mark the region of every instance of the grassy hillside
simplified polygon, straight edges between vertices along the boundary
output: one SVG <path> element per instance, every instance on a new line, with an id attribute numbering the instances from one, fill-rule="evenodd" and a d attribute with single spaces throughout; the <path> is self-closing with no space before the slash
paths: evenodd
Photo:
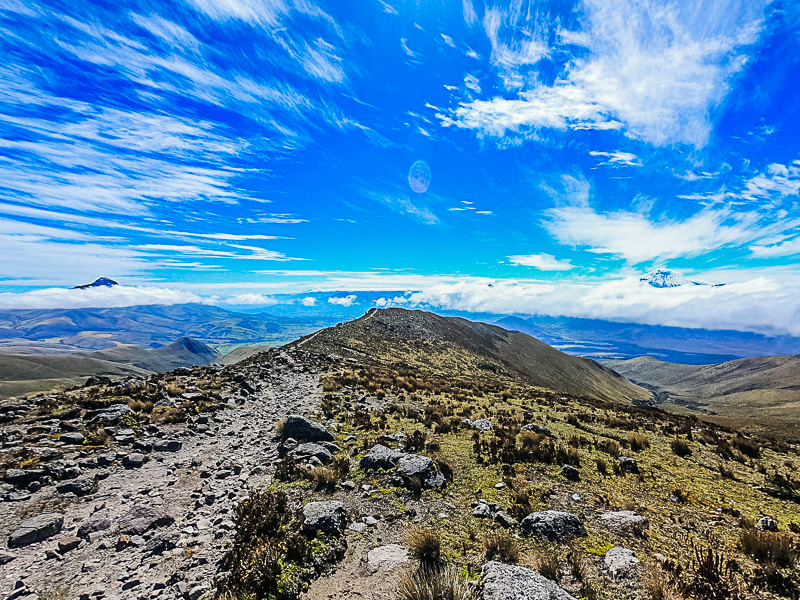
<path id="1" fill-rule="evenodd" d="M 800 417 L 800 355 L 745 358 L 712 365 L 687 365 L 665 362 L 646 357 L 623 361 L 610 361 L 606 363 L 620 373 L 657 391 L 662 408 L 703 412 L 743 428 L 761 429 L 770 433 L 796 435 L 794 428 Z"/>

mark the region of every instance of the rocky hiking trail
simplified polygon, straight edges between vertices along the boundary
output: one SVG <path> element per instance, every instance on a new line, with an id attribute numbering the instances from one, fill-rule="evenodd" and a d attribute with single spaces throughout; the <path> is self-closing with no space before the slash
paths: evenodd
<path id="1" fill-rule="evenodd" d="M 150 426 L 133 442 L 124 435 L 99 455 L 62 442 L 55 444 L 63 454 L 49 472 L 56 485 L 29 485 L 30 492 L 4 484 L 6 502 L 0 502 L 0 538 L 10 547 L 0 550 L 0 597 L 9 599 L 40 598 L 80 598 L 85 600 L 120 598 L 186 598 L 196 600 L 211 591 L 217 567 L 234 528 L 232 509 L 249 491 L 269 484 L 279 455 L 274 426 L 291 414 L 312 414 L 319 405 L 320 390 L 316 373 L 299 364 L 291 355 L 281 353 L 269 368 L 253 366 L 248 373 L 254 393 L 232 396 L 217 412 L 190 417 L 188 422 Z M 3 426 L 4 451 L 20 447 L 17 434 L 29 431 L 36 424 L 13 421 Z M 40 452 L 48 449 L 48 437 L 31 449 Z M 35 481 L 39 470 L 33 468 L 29 477 Z"/>

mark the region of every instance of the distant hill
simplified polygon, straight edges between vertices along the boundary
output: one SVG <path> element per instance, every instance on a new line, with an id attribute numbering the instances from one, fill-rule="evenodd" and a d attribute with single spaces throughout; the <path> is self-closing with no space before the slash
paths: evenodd
<path id="1" fill-rule="evenodd" d="M 665 361 L 688 364 L 706 364 L 723 362 L 745 357 L 778 355 L 800 353 L 800 338 L 788 336 L 767 336 L 755 333 L 726 330 L 710 330 L 615 322 L 603 320 L 563 317 L 535 316 L 524 318 L 510 316 L 500 319 L 496 323 L 505 328 L 525 332 L 567 353 L 601 360 L 626 359 L 647 355 Z"/>
<path id="2" fill-rule="evenodd" d="M 82 383 L 85 378 L 94 375 L 114 376 L 139 375 L 167 371 L 184 366 L 206 365 L 214 361 L 220 356 L 214 349 L 191 338 L 183 337 L 161 348 L 143 349 L 135 346 L 123 345 L 110 349 L 93 352 L 52 355 L 32 354 L 12 354 L 0 352 L 0 398 L 38 391 L 45 391 L 61 386 L 74 386 Z"/>
<path id="3" fill-rule="evenodd" d="M 752 357 L 708 365 L 687 365 L 660 361 L 649 357 L 642 357 L 621 361 L 608 361 L 604 363 L 631 380 L 655 391 L 660 405 L 665 408 L 682 408 L 724 417 L 745 429 L 755 426 L 776 433 L 784 433 L 787 427 L 793 427 L 800 419 L 800 355 Z"/>
<path id="4" fill-rule="evenodd" d="M 154 347 L 164 345 L 184 335 L 209 344 L 217 345 L 251 343 L 281 345 L 332 322 L 323 318 L 275 316 L 263 313 L 250 314 L 238 313 L 216 307 L 197 304 L 151 305 L 117 308 L 0 310 L 0 347 L 13 351 L 54 353 L 111 348 L 119 344 L 130 344 L 142 347 Z"/>
<path id="5" fill-rule="evenodd" d="M 591 360 L 567 355 L 528 335 L 496 326 L 455 317 L 443 317 L 429 312 L 394 308 L 370 310 L 363 318 L 323 330 L 289 345 L 321 353 L 333 353 L 348 357 L 366 357 L 392 362 L 425 363 L 433 369 L 438 368 L 445 372 L 470 368 L 512 371 L 534 385 L 570 394 L 626 402 L 643 402 L 650 398 L 649 392 L 631 383 L 610 369 Z"/>

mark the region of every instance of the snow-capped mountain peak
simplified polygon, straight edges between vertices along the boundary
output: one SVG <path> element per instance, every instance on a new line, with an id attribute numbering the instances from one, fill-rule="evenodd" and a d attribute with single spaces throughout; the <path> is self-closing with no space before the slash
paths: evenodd
<path id="1" fill-rule="evenodd" d="M 675 271 L 668 269 L 658 269 L 647 273 L 640 278 L 640 282 L 648 283 L 650 285 L 657 288 L 671 288 L 684 286 L 701 285 L 708 285 L 700 282 L 693 281 Z"/>

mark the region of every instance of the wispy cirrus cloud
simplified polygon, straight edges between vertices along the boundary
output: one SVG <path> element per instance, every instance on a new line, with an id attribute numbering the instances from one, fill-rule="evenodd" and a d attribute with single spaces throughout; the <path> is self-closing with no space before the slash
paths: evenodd
<path id="1" fill-rule="evenodd" d="M 522 3 L 512 2 L 508 9 L 488 9 L 484 22 L 493 51 L 493 60 L 506 89 L 515 93 L 511 96 L 499 94 L 489 100 L 467 101 L 450 111 L 438 115 L 444 125 L 476 130 L 480 136 L 499 137 L 509 134 L 530 135 L 541 129 L 623 129 L 626 135 L 657 145 L 683 143 L 701 147 L 707 143 L 711 128 L 711 109 L 720 103 L 730 88 L 730 80 L 741 70 L 747 58 L 747 48 L 758 40 L 762 16 L 760 7 L 723 0 L 714 1 L 702 15 L 691 2 L 664 4 L 653 2 L 583 0 L 580 27 L 570 32 L 559 28 L 558 21 L 531 13 Z M 532 66 L 548 55 L 563 56 L 566 47 L 580 50 L 560 59 L 561 73 L 551 81 L 536 76 Z M 561 44 L 548 42 L 555 33 Z M 499 26 L 504 23 L 511 25 L 505 31 Z"/>

